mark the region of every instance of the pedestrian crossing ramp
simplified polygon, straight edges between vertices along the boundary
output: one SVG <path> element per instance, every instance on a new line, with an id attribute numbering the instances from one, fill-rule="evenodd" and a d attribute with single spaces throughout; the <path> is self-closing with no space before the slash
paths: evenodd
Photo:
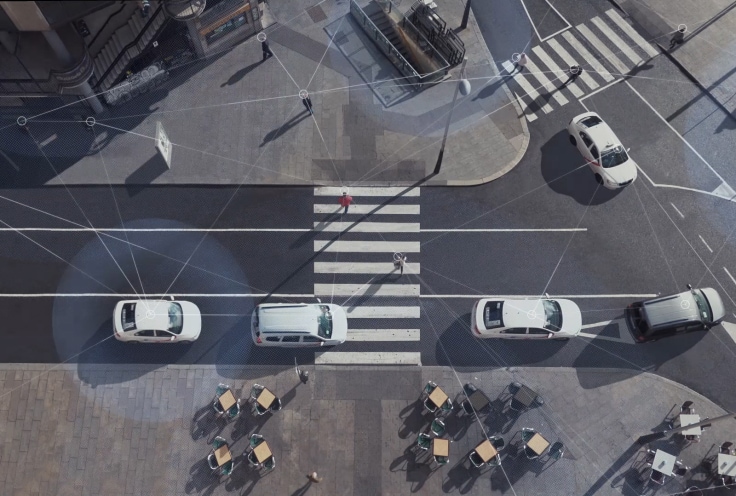
<path id="1" fill-rule="evenodd" d="M 314 250 L 316 254 L 314 264 L 314 295 L 324 301 L 331 301 L 345 307 L 349 329 L 346 343 L 332 349 L 318 352 L 314 364 L 323 365 L 353 364 L 392 365 L 421 365 L 419 320 L 421 316 L 419 300 L 421 289 L 415 275 L 421 274 L 420 253 L 420 189 L 399 187 L 355 187 L 348 189 L 353 201 L 345 215 L 338 201 L 344 188 L 336 187 L 314 187 Z M 393 263 L 393 256 L 398 251 L 408 256 L 404 275 L 400 276 Z"/>
<path id="2" fill-rule="evenodd" d="M 524 71 L 517 71 L 512 60 L 502 62 L 503 69 L 512 76 L 512 90 L 529 123 L 536 120 L 540 114 L 547 114 L 575 99 L 583 99 L 629 74 L 634 69 L 659 54 L 652 44 L 641 36 L 616 10 L 610 9 L 603 14 L 547 39 L 539 45 L 533 47 L 528 55 L 529 60 Z M 563 86 L 569 75 L 569 67 L 579 65 L 585 69 L 576 79 Z"/>

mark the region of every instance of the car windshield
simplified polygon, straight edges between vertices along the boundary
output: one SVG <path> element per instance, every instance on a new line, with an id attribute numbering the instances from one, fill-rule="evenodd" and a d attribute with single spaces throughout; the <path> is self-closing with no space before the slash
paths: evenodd
<path id="1" fill-rule="evenodd" d="M 580 123 L 583 127 L 589 128 L 593 127 L 601 123 L 602 121 L 599 117 L 595 116 L 590 116 L 581 120 Z"/>
<path id="2" fill-rule="evenodd" d="M 700 315 L 705 322 L 712 322 L 713 316 L 709 305 L 706 299 L 700 290 L 696 290 L 691 292 L 692 293 L 698 307 Z"/>
<path id="3" fill-rule="evenodd" d="M 318 318 L 318 335 L 324 338 L 330 338 L 332 334 L 332 315 L 330 311 L 328 306 L 324 305 L 320 305 L 321 313 Z"/>
<path id="4" fill-rule="evenodd" d="M 617 166 L 622 164 L 628 160 L 628 156 L 622 145 L 617 146 L 604 151 L 601 158 L 601 161 L 603 168 L 609 168 Z"/>
<path id="5" fill-rule="evenodd" d="M 503 302 L 497 301 L 486 302 L 483 312 L 483 322 L 486 329 L 492 329 L 504 327 L 502 316 Z"/>
<path id="6" fill-rule="evenodd" d="M 183 315 L 181 306 L 177 303 L 171 303 L 168 308 L 169 326 L 167 330 L 172 333 L 177 335 L 181 333 L 183 326 Z"/>
<path id="7" fill-rule="evenodd" d="M 127 303 L 123 305 L 121 315 L 121 321 L 122 327 L 124 331 L 131 331 L 136 330 L 135 313 L 136 303 Z"/>
<path id="8" fill-rule="evenodd" d="M 543 328 L 549 331 L 556 332 L 560 331 L 562 326 L 562 313 L 559 304 L 555 301 L 547 300 L 543 300 L 543 304 L 546 317 L 546 322 Z"/>

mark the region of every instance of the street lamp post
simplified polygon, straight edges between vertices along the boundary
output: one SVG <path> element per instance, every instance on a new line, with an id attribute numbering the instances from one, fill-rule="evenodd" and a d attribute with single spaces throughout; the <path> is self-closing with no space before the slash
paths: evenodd
<path id="1" fill-rule="evenodd" d="M 466 96 L 470 93 L 471 89 L 470 82 L 464 78 L 465 72 L 465 66 L 467 62 L 467 56 L 463 60 L 460 72 L 461 78 L 456 85 L 451 107 L 444 132 L 442 143 L 438 158 L 434 170 L 433 175 L 439 174 L 442 162 L 447 138 L 455 106 L 455 103 L 459 92 Z"/>

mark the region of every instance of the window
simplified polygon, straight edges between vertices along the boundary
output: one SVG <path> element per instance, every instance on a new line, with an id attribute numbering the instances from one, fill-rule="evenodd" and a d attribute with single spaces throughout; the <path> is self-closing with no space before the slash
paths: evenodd
<path id="1" fill-rule="evenodd" d="M 609 168 L 617 166 L 622 164 L 628 160 L 628 156 L 626 152 L 622 146 L 619 145 L 608 150 L 605 150 L 602 156 L 602 166 L 605 168 Z"/>
<path id="2" fill-rule="evenodd" d="M 174 334 L 180 334 L 182 330 L 183 324 L 183 315 L 181 306 L 177 303 L 172 302 L 169 306 L 168 311 L 169 322 L 169 326 L 168 331 Z"/>
<path id="3" fill-rule="evenodd" d="M 527 329 L 525 328 L 509 328 L 502 331 L 500 332 L 507 334 L 526 334 Z"/>
<path id="4" fill-rule="evenodd" d="M 551 333 L 543 329 L 534 328 L 530 328 L 529 330 L 529 334 L 536 335 L 545 335 L 549 336 L 550 334 Z"/>
<path id="5" fill-rule="evenodd" d="M 302 338 L 302 342 L 309 343 L 318 343 L 322 342 L 322 340 L 315 336 L 305 336 Z"/>
<path id="6" fill-rule="evenodd" d="M 266 341 L 273 342 L 279 342 L 280 340 L 280 338 L 278 337 L 266 337 Z"/>
<path id="7" fill-rule="evenodd" d="M 321 315 L 318 316 L 318 335 L 324 338 L 328 339 L 331 337 L 333 328 L 332 321 L 332 315 L 330 311 L 328 306 L 324 305 L 320 305 Z"/>
<path id="8" fill-rule="evenodd" d="M 713 318 L 712 312 L 708 303 L 702 292 L 700 290 L 696 290 L 691 292 L 692 293 L 698 307 L 700 315 L 703 321 L 708 322 L 712 322 Z"/>
<path id="9" fill-rule="evenodd" d="M 582 126 L 586 128 L 590 128 L 602 123 L 602 120 L 597 116 L 590 116 L 583 119 L 579 122 Z"/>
<path id="10" fill-rule="evenodd" d="M 156 330 L 156 336 L 159 337 L 163 338 L 167 338 L 171 339 L 174 335 L 171 333 L 167 331 L 162 330 L 158 330 L 157 332 Z"/>
<path id="11" fill-rule="evenodd" d="M 593 143 L 591 139 L 585 133 L 581 132 L 580 131 L 580 136 L 584 143 L 588 148 L 593 145 Z"/>
<path id="12" fill-rule="evenodd" d="M 600 156 L 596 146 L 593 146 L 590 150 L 593 157 L 597 160 L 601 157 Z"/>
<path id="13" fill-rule="evenodd" d="M 144 330 L 136 333 L 135 336 L 140 337 L 154 337 L 154 331 L 152 330 Z"/>
<path id="14" fill-rule="evenodd" d="M 284 336 L 282 340 L 282 342 L 287 342 L 292 343 L 299 342 L 300 336 Z"/>
<path id="15" fill-rule="evenodd" d="M 562 326 L 562 313 L 559 305 L 556 301 L 548 300 L 542 300 L 546 317 L 546 321 L 544 328 L 549 331 L 556 332 L 560 331 Z"/>
<path id="16" fill-rule="evenodd" d="M 132 303 L 127 303 L 123 305 L 121 315 L 122 327 L 124 331 L 136 330 L 135 313 L 136 303 L 134 302 Z"/>
<path id="17" fill-rule="evenodd" d="M 494 302 L 487 302 L 483 311 L 483 322 L 486 329 L 492 329 L 504 327 L 502 316 L 503 302 L 496 301 Z"/>

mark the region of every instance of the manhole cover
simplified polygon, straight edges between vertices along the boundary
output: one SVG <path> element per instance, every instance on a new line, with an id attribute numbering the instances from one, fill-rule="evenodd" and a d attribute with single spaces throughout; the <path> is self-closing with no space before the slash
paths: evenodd
<path id="1" fill-rule="evenodd" d="M 317 5 L 307 9 L 308 14 L 315 23 L 325 20 L 327 16 L 319 5 Z"/>

